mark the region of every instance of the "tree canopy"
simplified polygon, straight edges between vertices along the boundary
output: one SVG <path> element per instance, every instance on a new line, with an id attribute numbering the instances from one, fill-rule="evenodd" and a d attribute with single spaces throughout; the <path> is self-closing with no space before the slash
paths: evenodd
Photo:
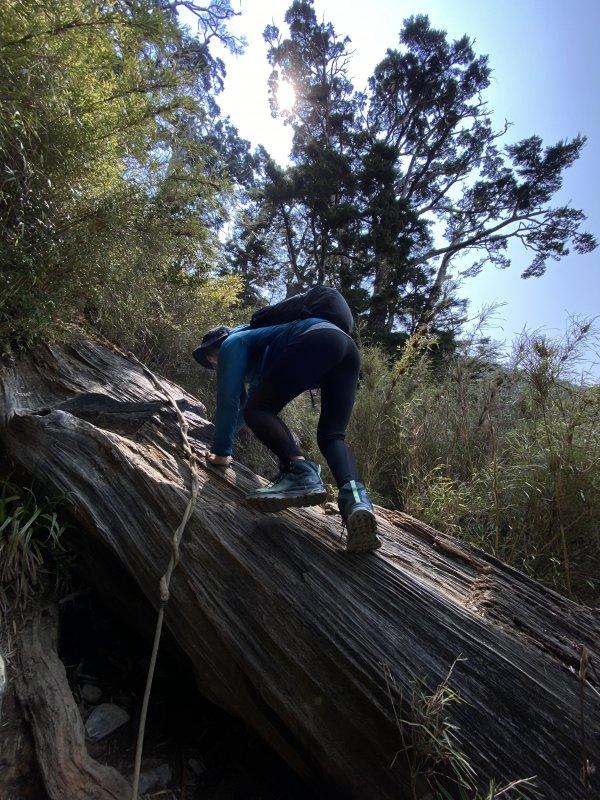
<path id="1" fill-rule="evenodd" d="M 572 249 L 583 254 L 597 246 L 592 235 L 579 230 L 585 214 L 575 208 L 553 204 L 553 197 L 561 185 L 564 171 L 577 159 L 586 140 L 582 135 L 546 147 L 537 135 L 512 144 L 504 144 L 508 126 L 495 131 L 484 96 L 490 80 L 488 57 L 476 54 L 468 36 L 450 42 L 445 32 L 433 28 L 425 15 L 408 17 L 400 34 L 398 48 L 388 50 L 371 75 L 365 92 L 357 91 L 349 77 L 350 39 L 338 35 L 330 22 L 318 22 L 312 0 L 295 0 L 286 13 L 287 36 L 272 24 L 264 30 L 272 72 L 269 80 L 272 111 L 294 129 L 290 166 L 280 168 L 265 153 L 233 246 L 231 263 L 249 283 L 260 284 L 263 264 L 269 277 L 275 272 L 283 291 L 290 293 L 324 280 L 342 288 L 364 320 L 366 333 L 379 340 L 393 338 L 394 332 L 413 333 L 421 327 L 444 326 L 457 301 L 450 269 L 459 263 L 463 274 L 474 275 L 486 265 L 509 266 L 508 242 L 518 239 L 531 253 L 530 265 L 523 272 L 524 278 L 542 276 L 550 260 L 558 260 Z M 278 106 L 278 88 L 283 81 L 293 85 L 296 101 L 289 111 Z"/>

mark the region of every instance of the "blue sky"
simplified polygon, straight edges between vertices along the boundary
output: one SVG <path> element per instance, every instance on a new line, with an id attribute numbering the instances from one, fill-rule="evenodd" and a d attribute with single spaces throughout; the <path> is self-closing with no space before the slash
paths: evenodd
<path id="1" fill-rule="evenodd" d="M 418 13 L 428 14 L 433 26 L 447 30 L 451 39 L 467 34 L 474 42 L 476 53 L 489 54 L 493 81 L 485 96 L 498 127 L 507 119 L 513 124 L 506 137 L 506 143 L 537 133 L 547 144 L 582 133 L 589 137 L 581 159 L 566 173 L 563 187 L 556 199 L 560 204 L 569 201 L 588 215 L 586 228 L 600 237 L 600 104 L 597 97 L 600 78 L 600 2 L 591 0 L 418 0 L 411 3 L 389 0 L 370 0 L 369 4 L 347 0 L 315 0 L 317 15 L 333 23 L 338 34 L 349 34 L 354 52 L 351 70 L 357 88 L 363 88 L 370 73 L 389 47 L 396 47 L 404 17 Z M 472 314 L 486 303 L 503 303 L 489 332 L 495 339 L 510 341 L 525 327 L 561 334 L 570 315 L 595 316 L 600 312 L 600 251 L 584 256 L 574 254 L 550 265 L 542 279 L 521 280 L 520 273 L 529 262 L 526 251 L 515 246 L 513 266 L 504 272 L 492 267 L 463 283 L 461 296 L 470 298 Z M 233 0 L 234 9 L 241 11 L 232 28 L 246 37 L 248 45 L 242 56 L 225 56 L 227 71 L 225 90 L 219 100 L 222 110 L 253 144 L 261 143 L 282 163 L 287 159 L 292 132 L 270 116 L 266 82 L 269 72 L 262 32 L 271 21 L 284 30 L 283 18 L 290 0 Z"/>

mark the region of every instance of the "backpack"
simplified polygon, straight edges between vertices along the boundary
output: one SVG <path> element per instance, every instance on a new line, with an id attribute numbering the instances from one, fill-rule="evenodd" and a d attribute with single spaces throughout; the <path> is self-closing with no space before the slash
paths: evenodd
<path id="1" fill-rule="evenodd" d="M 354 324 L 352 313 L 345 299 L 337 289 L 321 285 L 317 285 L 304 293 L 296 295 L 279 302 L 256 311 L 252 316 L 250 322 L 250 328 L 265 327 L 311 317 L 317 317 L 328 321 L 334 324 L 347 334 L 351 334 Z"/>

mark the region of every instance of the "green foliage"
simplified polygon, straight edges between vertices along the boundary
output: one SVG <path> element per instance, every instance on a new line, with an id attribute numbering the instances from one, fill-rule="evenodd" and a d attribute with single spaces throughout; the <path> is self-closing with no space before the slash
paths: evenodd
<path id="1" fill-rule="evenodd" d="M 61 324 L 79 318 L 109 334 L 122 330 L 141 333 L 158 314 L 175 314 L 177 290 L 199 298 L 223 294 L 223 284 L 209 289 L 218 245 L 217 233 L 225 214 L 223 204 L 229 190 L 227 153 L 215 148 L 215 131 L 224 131 L 213 96 L 222 82 L 223 66 L 209 55 L 208 42 L 215 34 L 234 47 L 223 26 L 233 12 L 227 2 L 210 3 L 196 14 L 206 40 L 194 36 L 177 21 L 177 3 L 161 4 L 146 0 L 106 4 L 84 0 L 51 0 L 47 2 L 8 0 L 0 20 L 0 78 L 2 97 L 0 112 L 0 326 L 3 347 L 55 334 Z"/>
<path id="2" fill-rule="evenodd" d="M 442 377 L 431 375 L 417 390 L 403 396 L 391 421 L 398 432 L 395 491 L 405 510 L 443 529 L 465 536 L 504 560 L 530 571 L 552 587 L 593 603 L 600 599 L 600 543 L 599 532 L 600 484 L 600 397 L 597 386 L 573 383 L 582 346 L 595 334 L 588 323 L 573 322 L 563 340 L 554 341 L 543 335 L 525 335 L 517 342 L 509 369 L 499 369 L 468 349 L 456 358 Z"/>
<path id="3" fill-rule="evenodd" d="M 164 375 L 182 384 L 202 398 L 206 398 L 211 390 L 211 376 L 192 359 L 191 352 L 198 344 L 203 332 L 220 324 L 236 325 L 240 321 L 238 303 L 241 282 L 237 276 L 227 276 L 200 282 L 182 273 L 178 279 L 162 285 L 156 284 L 156 294 L 149 314 L 145 308 L 139 308 L 134 317 L 132 311 L 121 320 L 115 315 L 107 329 L 109 338 L 135 350 L 142 359 L 150 363 Z"/>
<path id="4" fill-rule="evenodd" d="M 43 576 L 53 572 L 57 583 L 64 578 L 67 555 L 60 540 L 65 530 L 65 525 L 60 521 L 57 502 L 39 500 L 31 489 L 19 487 L 8 481 L 1 481 L 0 486 L 0 604 L 4 607 L 13 602 L 23 603 L 36 591 L 41 588 Z"/>

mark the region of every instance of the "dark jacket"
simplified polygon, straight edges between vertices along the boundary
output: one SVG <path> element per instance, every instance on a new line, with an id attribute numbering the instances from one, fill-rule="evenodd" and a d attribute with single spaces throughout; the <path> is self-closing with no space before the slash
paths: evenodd
<path id="1" fill-rule="evenodd" d="M 217 405 L 214 436 L 212 450 L 215 454 L 223 456 L 232 454 L 235 435 L 244 424 L 243 412 L 249 389 L 257 385 L 269 373 L 270 369 L 289 342 L 315 325 L 338 328 L 330 322 L 315 317 L 261 328 L 250 328 L 247 324 L 234 329 L 220 347 L 217 374 Z"/>

